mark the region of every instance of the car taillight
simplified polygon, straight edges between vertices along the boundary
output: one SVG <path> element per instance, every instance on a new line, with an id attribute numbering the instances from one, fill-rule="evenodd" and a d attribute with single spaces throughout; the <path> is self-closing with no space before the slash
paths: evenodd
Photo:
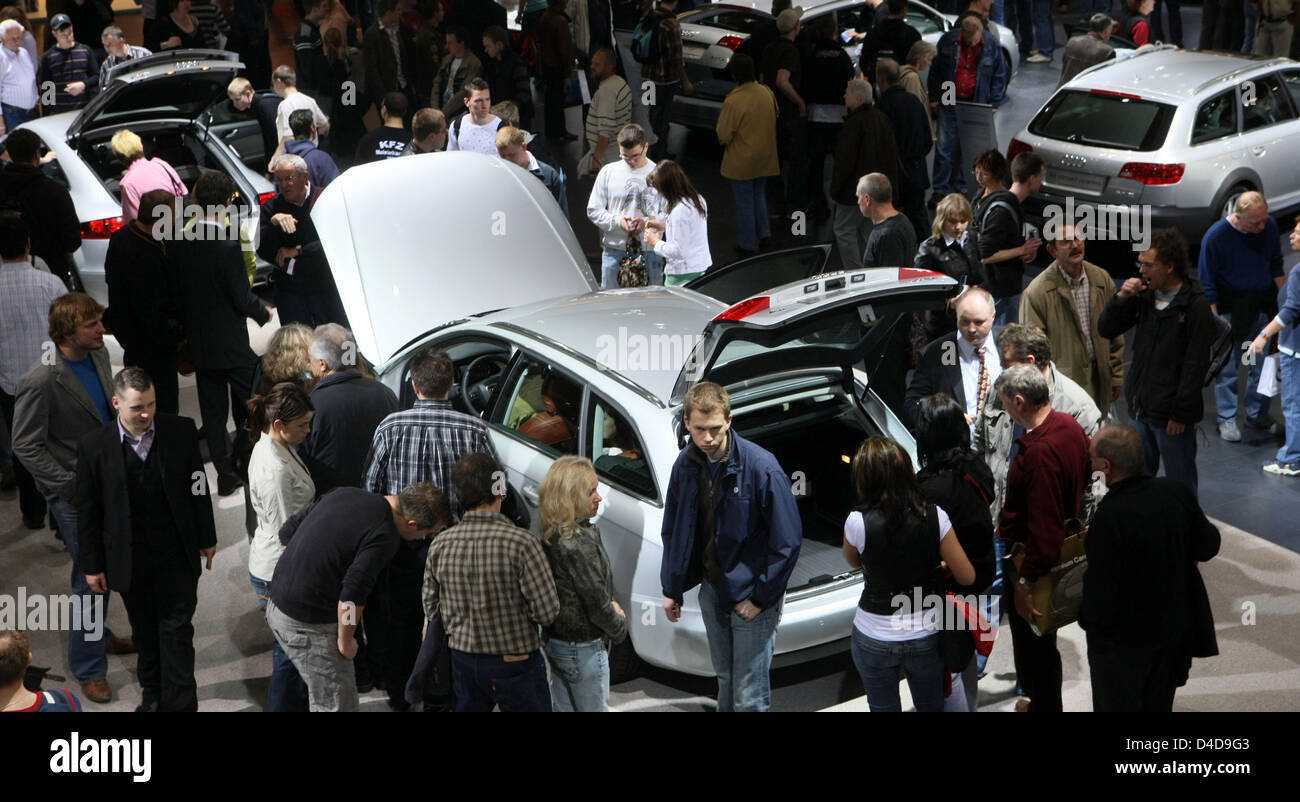
<path id="1" fill-rule="evenodd" d="M 1119 92 L 1110 90 L 1092 89 L 1090 93 L 1117 97 L 1134 100 L 1142 100 L 1140 96 L 1129 93 Z"/>
<path id="2" fill-rule="evenodd" d="M 734 52 L 736 51 L 743 42 L 742 37 L 732 36 L 724 36 L 718 40 L 717 45 L 718 46 L 727 48 Z"/>
<path id="3" fill-rule="evenodd" d="M 1009 144 L 1006 156 L 1008 164 L 1019 154 L 1023 152 L 1032 152 L 1032 147 L 1022 141 L 1013 138 Z"/>
<path id="4" fill-rule="evenodd" d="M 898 275 L 899 280 L 905 280 L 923 278 L 940 277 L 946 274 L 929 270 L 904 267 L 900 267 Z"/>
<path id="5" fill-rule="evenodd" d="M 81 224 L 81 239 L 107 239 L 123 227 L 123 218 L 119 216 L 91 221 Z"/>
<path id="6" fill-rule="evenodd" d="M 1185 164 L 1126 163 L 1119 172 L 1119 177 L 1131 179 L 1146 185 L 1169 185 L 1179 183 L 1185 171 Z"/>
<path id="7" fill-rule="evenodd" d="M 259 193 L 258 197 L 259 207 L 263 205 L 276 194 L 273 190 L 272 192 Z"/>
<path id="8" fill-rule="evenodd" d="M 767 310 L 770 305 L 770 296 L 759 296 L 737 303 L 714 318 L 715 321 L 740 321 L 751 315 Z"/>

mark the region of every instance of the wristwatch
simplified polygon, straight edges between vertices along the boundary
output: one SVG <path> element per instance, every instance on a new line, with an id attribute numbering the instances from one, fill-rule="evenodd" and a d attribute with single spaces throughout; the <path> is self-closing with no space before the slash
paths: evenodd
<path id="1" fill-rule="evenodd" d="M 1018 577 L 1018 584 L 1024 586 L 1028 586 L 1031 584 L 1028 580 L 1023 577 Z"/>

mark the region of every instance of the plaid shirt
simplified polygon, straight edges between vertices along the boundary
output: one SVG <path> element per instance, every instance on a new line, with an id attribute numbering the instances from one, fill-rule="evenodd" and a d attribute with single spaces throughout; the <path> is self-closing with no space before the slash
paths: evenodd
<path id="1" fill-rule="evenodd" d="M 660 23 L 658 39 L 659 48 L 658 59 L 641 65 L 642 78 L 658 83 L 668 84 L 680 82 L 683 67 L 682 50 L 682 33 L 679 23 L 673 14 L 665 12 L 665 16 Z"/>
<path id="2" fill-rule="evenodd" d="M 11 396 L 16 396 L 18 381 L 36 361 L 42 357 L 44 344 L 48 339 L 48 311 L 53 301 L 68 291 L 61 281 L 50 273 L 38 270 L 28 263 L 6 262 L 0 268 L 0 389 Z"/>
<path id="3" fill-rule="evenodd" d="M 1073 280 L 1065 270 L 1058 264 L 1058 268 L 1072 295 L 1083 335 L 1083 341 L 1090 360 L 1095 360 L 1095 353 L 1092 333 L 1090 326 L 1090 286 L 1086 271 L 1082 269 L 1078 281 Z"/>
<path id="4" fill-rule="evenodd" d="M 486 425 L 479 419 L 455 410 L 447 400 L 417 400 L 412 409 L 391 414 L 384 419 L 376 430 L 364 470 L 364 490 L 393 496 L 412 483 L 427 481 L 446 491 L 449 487 L 452 467 L 459 458 L 469 453 L 486 452 L 500 463 Z"/>
<path id="5" fill-rule="evenodd" d="M 539 626 L 550 626 L 559 612 L 559 601 L 550 566 L 539 539 L 528 531 L 514 526 L 504 515 L 478 509 L 466 513 L 460 524 L 438 535 L 429 548 L 423 590 L 424 613 L 431 620 L 441 615 L 451 648 L 466 653 L 499 655 L 532 653 L 540 648 Z"/>

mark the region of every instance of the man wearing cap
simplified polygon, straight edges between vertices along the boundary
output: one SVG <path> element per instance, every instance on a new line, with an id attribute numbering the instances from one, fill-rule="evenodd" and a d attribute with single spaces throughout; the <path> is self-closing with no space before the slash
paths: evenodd
<path id="1" fill-rule="evenodd" d="M 46 104 L 46 115 L 78 110 L 85 106 L 98 86 L 98 60 L 90 48 L 76 42 L 72 21 L 67 14 L 60 13 L 51 18 L 50 25 L 56 41 L 55 47 L 47 49 L 41 59 L 37 79 L 38 88 L 43 88 L 47 82 L 53 82 L 55 89 L 54 104 Z"/>
<path id="2" fill-rule="evenodd" d="M 1087 68 L 1115 57 L 1115 49 L 1107 42 L 1116 26 L 1116 21 L 1103 12 L 1092 15 L 1088 22 L 1089 30 L 1085 33 L 1071 37 L 1066 46 L 1058 88 Z"/>

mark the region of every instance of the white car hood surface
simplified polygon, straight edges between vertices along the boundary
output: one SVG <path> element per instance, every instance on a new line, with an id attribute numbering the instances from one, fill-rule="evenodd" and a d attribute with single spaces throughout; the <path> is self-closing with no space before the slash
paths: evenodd
<path id="1" fill-rule="evenodd" d="M 381 365 L 414 339 L 445 323 L 478 313 L 598 290 L 594 275 L 556 201 L 538 178 L 502 159 L 478 153 L 460 151 L 394 158 L 348 169 L 321 194 L 311 213 L 361 354 Z"/>

